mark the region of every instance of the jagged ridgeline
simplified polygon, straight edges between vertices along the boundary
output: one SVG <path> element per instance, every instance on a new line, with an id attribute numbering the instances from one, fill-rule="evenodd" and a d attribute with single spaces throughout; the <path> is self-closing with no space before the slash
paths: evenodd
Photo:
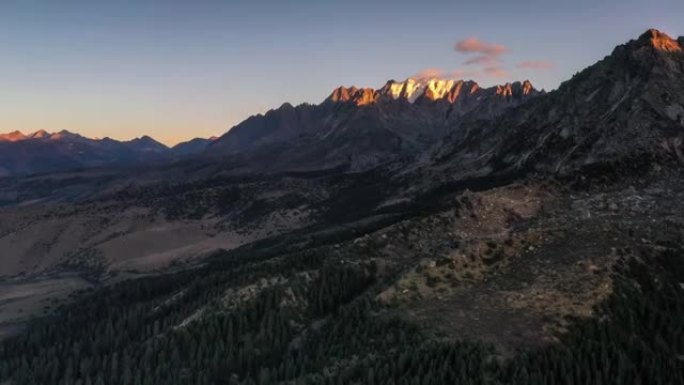
<path id="1" fill-rule="evenodd" d="M 245 156 L 251 170 L 303 170 L 322 169 L 343 166 L 356 171 L 370 169 L 399 158 L 414 157 L 434 144 L 458 126 L 480 119 L 492 119 L 517 106 L 545 93 L 534 88 L 529 81 L 509 83 L 487 88 L 482 87 L 473 81 L 438 79 L 434 78 L 418 79 L 409 78 L 401 82 L 390 80 L 380 89 L 339 86 L 319 105 L 305 104 L 294 106 L 287 103 L 264 114 L 250 117 L 207 146 L 207 153 L 213 155 L 228 154 Z"/>
<path id="2" fill-rule="evenodd" d="M 231 161 L 234 168 L 249 167 L 251 171 L 307 170 L 346 166 L 355 170 L 368 169 L 400 157 L 411 157 L 433 144 L 456 126 L 470 120 L 492 118 L 544 92 L 535 89 L 529 81 L 509 83 L 484 89 L 473 81 L 433 79 L 408 79 L 402 82 L 390 81 L 380 89 L 344 87 L 336 89 L 319 105 L 305 104 L 294 106 L 287 103 L 276 109 L 250 117 L 217 138 L 196 138 L 170 148 L 147 136 L 127 141 L 118 141 L 110 138 L 96 139 L 65 131 L 50 133 L 43 131 L 27 134 L 17 131 L 0 135 L 0 176 L 12 176 L 98 167 L 127 166 L 148 167 L 175 161 L 208 157 Z"/>

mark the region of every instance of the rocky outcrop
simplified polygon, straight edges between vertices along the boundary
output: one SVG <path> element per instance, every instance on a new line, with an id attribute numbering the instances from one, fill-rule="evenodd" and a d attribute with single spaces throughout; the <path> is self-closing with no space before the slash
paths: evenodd
<path id="1" fill-rule="evenodd" d="M 330 102 L 339 103 L 345 103 L 350 102 L 360 106 L 371 104 L 376 102 L 378 95 L 376 91 L 370 88 L 363 88 L 359 89 L 353 86 L 348 88 L 341 86 L 334 90 L 328 99 Z"/>
<path id="2" fill-rule="evenodd" d="M 681 52 L 682 50 L 681 44 L 677 41 L 673 39 L 666 34 L 659 31 L 655 29 L 650 29 L 640 37 L 639 41 L 643 42 L 647 40 L 652 46 L 658 50 L 662 51 L 671 52 Z"/>
<path id="3" fill-rule="evenodd" d="M 522 82 L 507 83 L 488 88 L 483 88 L 473 81 L 430 78 L 432 79 L 420 79 L 410 78 L 400 82 L 390 80 L 382 88 L 375 90 L 370 88 L 342 87 L 337 87 L 324 102 L 333 103 L 353 103 L 358 106 L 402 100 L 411 103 L 426 101 L 432 102 L 445 101 L 451 104 L 460 104 L 469 97 L 483 103 L 494 103 L 498 102 L 492 96 L 497 95 L 502 100 L 513 98 L 519 100 L 535 96 L 543 92 L 535 89 L 529 80 Z"/>

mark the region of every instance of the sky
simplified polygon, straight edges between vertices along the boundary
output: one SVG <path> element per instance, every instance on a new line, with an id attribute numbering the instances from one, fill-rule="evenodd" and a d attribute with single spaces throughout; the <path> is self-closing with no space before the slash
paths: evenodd
<path id="1" fill-rule="evenodd" d="M 402 80 L 411 76 L 437 76 L 473 79 L 486 86 L 529 78 L 536 87 L 551 90 L 578 71 L 609 54 L 615 46 L 637 37 L 648 28 L 658 28 L 674 37 L 684 34 L 684 0 L 563 0 L 389 1 L 357 0 L 333 1 L 253 0 L 247 1 L 189 0 L 0 0 L 0 132 L 46 130 L 52 132 L 64 129 L 92 137 L 129 139 L 147 134 L 169 145 L 192 138 L 220 135 L 247 117 L 284 104 L 319 103 L 338 85 L 380 88 L 389 79 Z"/>

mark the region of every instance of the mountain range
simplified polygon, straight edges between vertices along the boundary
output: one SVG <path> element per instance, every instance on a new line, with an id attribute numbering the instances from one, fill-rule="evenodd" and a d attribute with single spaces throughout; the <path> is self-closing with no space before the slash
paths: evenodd
<path id="1" fill-rule="evenodd" d="M 473 81 L 410 78 L 402 82 L 389 81 L 380 89 L 338 87 L 319 105 L 303 104 L 295 107 L 287 103 L 262 115 L 256 115 L 235 126 L 219 138 L 196 138 L 169 148 L 147 136 L 127 141 L 117 141 L 109 138 L 91 139 L 66 131 L 51 133 L 40 131 L 26 135 L 18 131 L 0 135 L 0 175 L 19 175 L 93 167 L 154 163 L 196 155 L 219 157 L 238 156 L 241 164 L 246 165 L 253 171 L 309 170 L 325 168 L 344 167 L 356 170 L 368 169 L 400 157 L 411 157 L 425 150 L 460 124 L 469 120 L 494 118 L 505 110 L 543 93 L 535 89 L 529 81 L 511 83 L 483 89 Z"/>
<path id="2" fill-rule="evenodd" d="M 389 81 L 379 89 L 348 87 L 338 87 L 319 105 L 303 104 L 295 107 L 287 103 L 262 115 L 254 116 L 237 125 L 208 146 L 206 154 L 243 156 L 252 171 L 309 170 L 342 167 L 357 171 L 369 169 L 398 158 L 413 157 L 430 147 L 450 132 L 468 121 L 494 118 L 506 110 L 544 93 L 535 89 L 529 81 L 511 83 L 483 89 L 474 81 L 411 78 L 401 82 Z"/>
<path id="3" fill-rule="evenodd" d="M 349 87 L 337 87 L 322 103 L 293 106 L 287 103 L 276 109 L 248 118 L 217 138 L 205 139 L 197 138 L 169 148 L 147 136 L 127 141 L 117 141 L 109 138 L 91 139 L 66 131 L 51 134 L 41 131 L 26 135 L 17 131 L 0 136 L 0 175 L 17 175 L 82 168 L 115 165 L 155 163 L 193 156 L 226 159 L 234 168 L 252 172 L 307 171 L 341 167 L 361 172 L 398 159 L 411 159 L 428 154 L 437 160 L 455 152 L 459 163 L 469 158 L 496 163 L 496 167 L 521 166 L 533 160 L 546 161 L 545 168 L 558 171 L 573 165 L 595 162 L 600 158 L 657 147 L 678 151 L 679 136 L 665 138 L 660 136 L 675 131 L 684 117 L 679 92 L 658 92 L 681 82 L 681 69 L 675 55 L 680 47 L 680 42 L 654 30 L 616 49 L 610 56 L 581 72 L 550 93 L 536 90 L 529 81 L 509 83 L 484 89 L 472 81 L 410 78 L 400 82 L 391 80 L 378 89 Z M 655 117 L 664 117 L 657 127 L 644 128 Z M 520 134 L 529 130 L 543 130 L 532 135 Z M 487 152 L 487 157 L 478 157 L 478 153 Z"/>
<path id="4" fill-rule="evenodd" d="M 212 139 L 197 138 L 187 142 L 180 143 L 170 148 L 148 136 L 144 136 L 127 141 L 120 141 L 109 138 L 97 139 L 88 138 L 65 130 L 53 133 L 41 130 L 28 134 L 16 131 L 0 135 L 0 176 L 24 175 L 57 171 L 63 171 L 96 167 L 133 165 L 134 164 L 153 164 L 168 161 L 203 152 Z"/>

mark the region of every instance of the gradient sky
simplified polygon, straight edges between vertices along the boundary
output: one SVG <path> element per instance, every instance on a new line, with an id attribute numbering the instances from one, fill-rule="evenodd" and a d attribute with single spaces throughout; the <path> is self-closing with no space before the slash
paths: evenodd
<path id="1" fill-rule="evenodd" d="M 573 0 L 379 1 L 367 0 L 325 1 L 252 0 L 248 3 L 213 0 L 0 0 L 0 132 L 68 129 L 89 136 L 129 139 L 146 133 L 168 144 L 199 136 L 220 135 L 247 116 L 276 107 L 283 103 L 320 102 L 338 85 L 381 86 L 388 79 L 402 79 L 415 74 L 441 72 L 472 78 L 486 85 L 527 78 L 540 88 L 552 89 L 578 71 L 609 54 L 614 47 L 654 26 L 673 36 L 684 35 L 684 0 Z"/>

